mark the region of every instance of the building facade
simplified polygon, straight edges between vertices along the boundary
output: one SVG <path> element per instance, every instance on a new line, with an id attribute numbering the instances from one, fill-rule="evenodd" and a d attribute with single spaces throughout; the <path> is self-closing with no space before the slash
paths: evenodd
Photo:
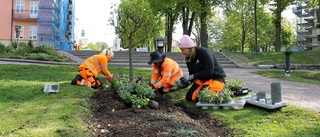
<path id="1" fill-rule="evenodd" d="M 311 0 L 304 0 L 296 4 L 296 6 L 292 9 L 294 14 L 298 16 L 297 23 L 297 38 L 298 46 L 300 50 L 320 50 L 320 10 L 319 6 L 311 7 L 307 6 L 310 1 Z"/>
<path id="2" fill-rule="evenodd" d="M 74 36 L 74 0 L 0 0 L 0 7 L 1 10 L 0 15 L 0 42 L 7 45 L 11 42 L 26 42 L 30 40 L 34 42 L 38 46 L 43 44 L 52 45 L 55 49 L 60 50 L 73 50 Z"/>

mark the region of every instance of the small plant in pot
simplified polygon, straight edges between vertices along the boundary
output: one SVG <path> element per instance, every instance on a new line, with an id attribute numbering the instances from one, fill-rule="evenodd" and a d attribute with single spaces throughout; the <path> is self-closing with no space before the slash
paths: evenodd
<path id="1" fill-rule="evenodd" d="M 197 95 L 199 101 L 205 103 L 209 103 L 220 104 L 225 102 L 229 102 L 233 100 L 232 98 L 233 94 L 233 92 L 229 89 L 224 89 L 223 91 L 219 92 L 214 92 L 210 89 L 208 88 L 204 88 L 206 89 L 201 90 L 198 95 L 198 97 Z"/>
<path id="2" fill-rule="evenodd" d="M 232 91 L 238 91 L 242 89 L 244 85 L 243 81 L 239 79 L 236 79 L 232 81 L 228 81 L 226 82 L 227 88 L 228 88 Z"/>

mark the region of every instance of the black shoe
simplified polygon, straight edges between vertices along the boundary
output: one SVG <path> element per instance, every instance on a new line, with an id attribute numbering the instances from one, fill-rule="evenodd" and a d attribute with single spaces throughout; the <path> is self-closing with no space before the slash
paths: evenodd
<path id="1" fill-rule="evenodd" d="M 83 78 L 79 75 L 75 75 L 77 76 L 72 80 L 71 85 L 77 85 L 77 81 L 81 81 L 82 79 Z"/>

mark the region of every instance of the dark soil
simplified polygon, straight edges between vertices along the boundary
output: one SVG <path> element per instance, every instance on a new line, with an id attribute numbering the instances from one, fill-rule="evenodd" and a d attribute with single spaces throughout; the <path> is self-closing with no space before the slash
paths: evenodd
<path id="1" fill-rule="evenodd" d="M 229 136 L 233 136 L 232 132 L 225 129 L 223 125 L 218 122 L 218 117 L 209 116 L 202 112 L 200 108 L 191 108 L 179 107 L 171 103 L 169 95 L 157 94 L 154 100 L 158 102 L 158 109 L 149 107 L 141 109 L 134 109 L 125 105 L 118 95 L 111 89 L 106 90 L 98 90 L 92 97 L 94 118 L 97 123 L 94 128 L 93 133 L 96 137 L 108 136 L 117 137 L 135 137 L 139 136 L 146 137 L 165 136 L 186 137 L 214 137 L 218 136 L 222 137 Z"/>

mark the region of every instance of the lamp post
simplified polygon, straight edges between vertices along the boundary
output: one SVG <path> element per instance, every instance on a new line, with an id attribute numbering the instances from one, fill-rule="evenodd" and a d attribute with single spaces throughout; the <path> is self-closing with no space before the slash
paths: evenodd
<path id="1" fill-rule="evenodd" d="M 156 45 L 158 49 L 156 50 L 160 51 L 158 52 L 162 54 L 163 53 L 164 43 L 164 38 L 160 37 L 159 36 L 156 40 Z"/>
<path id="2" fill-rule="evenodd" d="M 17 47 L 18 49 L 19 41 L 20 34 L 21 28 L 21 26 L 17 25 L 15 25 L 15 29 L 17 42 Z"/>

